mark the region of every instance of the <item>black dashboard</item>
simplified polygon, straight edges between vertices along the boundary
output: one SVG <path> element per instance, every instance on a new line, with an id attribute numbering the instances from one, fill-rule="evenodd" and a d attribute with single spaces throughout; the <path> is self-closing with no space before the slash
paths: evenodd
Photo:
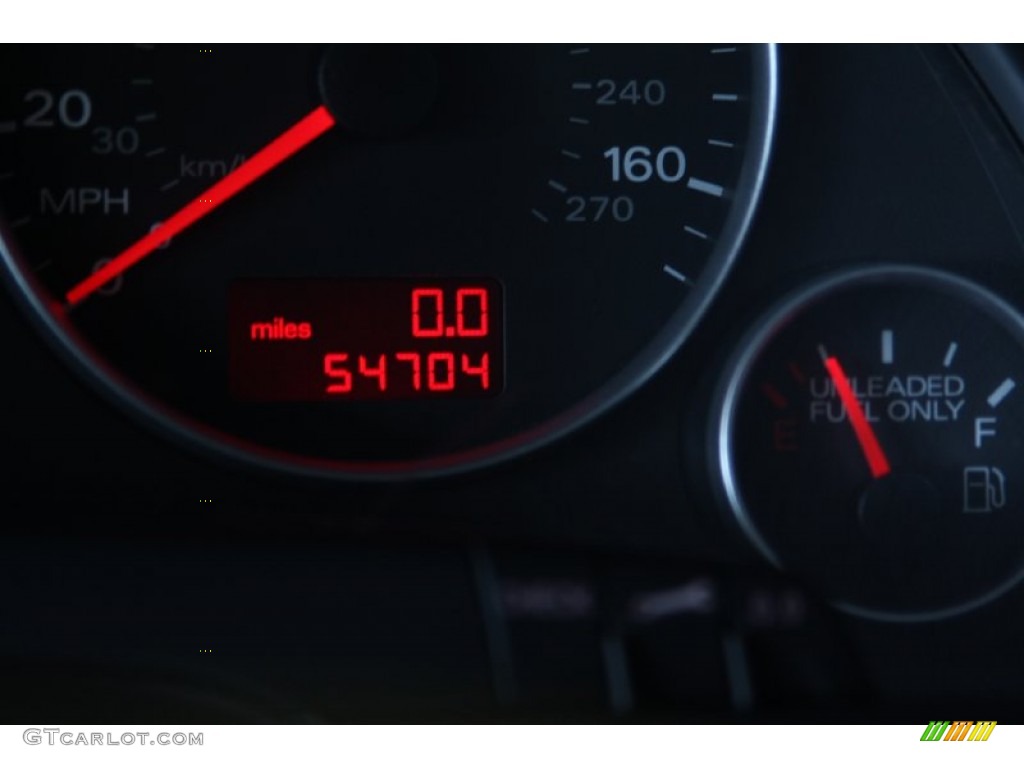
<path id="1" fill-rule="evenodd" d="M 0 238 L 7 289 L 0 300 L 0 341 L 5 349 L 1 653 L 6 721 L 179 722 L 927 722 L 940 708 L 971 708 L 1005 722 L 1023 713 L 1024 408 L 1018 405 L 1024 379 L 1024 57 L 1012 46 L 816 45 L 722 46 L 183 47 L 0 49 L 9 76 L 0 82 Z M 241 155 L 228 117 L 247 129 Z M 165 82 L 152 113 L 143 102 Z"/>

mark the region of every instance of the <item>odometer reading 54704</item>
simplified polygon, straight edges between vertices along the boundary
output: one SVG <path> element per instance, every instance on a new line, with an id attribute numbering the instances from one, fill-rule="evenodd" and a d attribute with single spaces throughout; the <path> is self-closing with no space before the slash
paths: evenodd
<path id="1" fill-rule="evenodd" d="M 502 392 L 504 376 L 501 284 L 491 280 L 430 280 L 382 279 L 378 280 L 264 280 L 240 282 L 231 287 L 229 305 L 229 379 L 232 396 L 243 401 L 277 401 L 355 400 L 493 396 Z"/>

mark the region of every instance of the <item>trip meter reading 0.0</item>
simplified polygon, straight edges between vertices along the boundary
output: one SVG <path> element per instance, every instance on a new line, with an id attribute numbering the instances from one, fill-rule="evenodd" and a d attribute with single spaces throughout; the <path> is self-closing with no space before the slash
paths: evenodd
<path id="1" fill-rule="evenodd" d="M 1024 480 L 1019 459 L 1024 446 L 1024 325 L 1016 312 L 985 288 L 947 273 L 907 267 L 881 267 L 827 277 L 785 299 L 761 321 L 729 368 L 712 437 L 721 490 L 745 533 L 769 560 L 806 578 L 810 584 L 854 612 L 885 618 L 933 618 L 976 604 L 1014 583 L 1024 570 L 1024 517 L 1021 496 Z"/>
<path id="2" fill-rule="evenodd" d="M 6 46 L 1 50 L 0 117 L 0 251 L 9 281 L 55 343 L 106 392 L 175 434 L 265 466 L 335 476 L 415 476 L 479 465 L 525 451 L 585 422 L 636 388 L 679 347 L 734 261 L 752 216 L 768 160 L 775 101 L 775 55 L 772 46 L 586 45 L 531 46 L 337 45 L 305 46 Z"/>

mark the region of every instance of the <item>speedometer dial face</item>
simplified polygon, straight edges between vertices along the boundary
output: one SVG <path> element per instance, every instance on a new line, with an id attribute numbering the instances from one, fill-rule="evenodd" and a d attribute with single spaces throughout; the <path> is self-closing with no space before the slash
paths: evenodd
<path id="1" fill-rule="evenodd" d="M 775 61 L 771 46 L 159 46 L 3 47 L 0 92 L 0 194 L 3 260 L 10 281 L 52 340 L 107 393 L 171 432 L 233 456 L 280 468 L 339 476 L 420 475 L 479 465 L 524 451 L 585 422 L 642 383 L 680 345 L 729 268 L 751 219 L 768 158 L 774 113 Z"/>

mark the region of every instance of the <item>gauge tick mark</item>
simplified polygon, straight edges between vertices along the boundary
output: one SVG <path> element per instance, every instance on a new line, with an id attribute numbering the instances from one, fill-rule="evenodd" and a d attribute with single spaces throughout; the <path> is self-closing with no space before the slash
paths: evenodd
<path id="1" fill-rule="evenodd" d="M 943 366 L 948 369 L 951 365 L 958 349 L 958 344 L 955 342 L 951 342 L 943 360 Z"/>
<path id="2" fill-rule="evenodd" d="M 580 125 L 589 125 L 591 120 L 584 118 L 577 117 L 569 117 L 569 122 L 573 124 Z"/>
<path id="3" fill-rule="evenodd" d="M 774 407 L 779 410 L 783 410 L 787 409 L 789 404 L 787 398 L 776 388 L 769 382 L 764 382 L 761 388 L 762 392 Z"/>
<path id="4" fill-rule="evenodd" d="M 687 284 L 691 282 L 684 274 L 667 264 L 663 265 L 663 272 L 680 282 Z"/>
<path id="5" fill-rule="evenodd" d="M 1016 382 L 1011 378 L 1006 378 L 987 398 L 988 405 L 993 408 L 997 407 L 1012 391 L 1016 386 Z"/>
<path id="6" fill-rule="evenodd" d="M 548 223 L 549 219 L 543 213 L 536 209 L 531 209 L 531 213 L 535 218 L 544 223 Z"/>
<path id="7" fill-rule="evenodd" d="M 563 184 L 553 179 L 548 181 L 548 186 L 558 192 L 564 194 L 568 191 L 567 187 Z"/>
<path id="8" fill-rule="evenodd" d="M 691 177 L 687 182 L 687 188 L 717 197 L 722 197 L 725 189 L 721 186 L 695 177 Z"/>
<path id="9" fill-rule="evenodd" d="M 800 368 L 795 362 L 788 362 L 787 368 L 793 380 L 799 385 L 803 385 L 806 380 L 806 376 Z"/>

